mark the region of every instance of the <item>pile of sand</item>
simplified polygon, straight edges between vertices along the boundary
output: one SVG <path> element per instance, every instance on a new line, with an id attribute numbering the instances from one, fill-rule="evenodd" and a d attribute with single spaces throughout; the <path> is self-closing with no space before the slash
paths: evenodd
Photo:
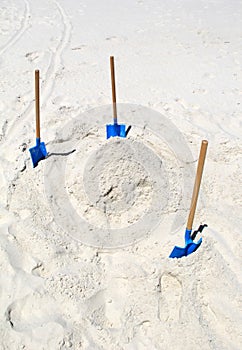
<path id="1" fill-rule="evenodd" d="M 0 6 L 0 64 L 1 68 L 0 139 L 0 349 L 45 350 L 101 350 L 192 349 L 215 350 L 242 349 L 241 328 L 241 189 L 240 178 L 241 138 L 239 125 L 241 118 L 241 6 L 239 2 L 226 0 L 210 2 L 148 1 L 54 1 L 2 0 Z M 209 144 L 200 196 L 194 223 L 196 229 L 201 222 L 209 225 L 202 233 L 203 243 L 194 254 L 180 260 L 167 258 L 175 245 L 184 246 L 184 235 L 201 139 L 208 139 Z M 35 143 L 33 71 L 37 68 L 41 71 L 41 135 L 50 156 L 33 169 L 28 149 Z M 119 122 L 132 126 L 127 139 L 105 139 L 105 125 L 111 122 L 109 59 L 110 54 L 115 55 L 116 69 Z"/>

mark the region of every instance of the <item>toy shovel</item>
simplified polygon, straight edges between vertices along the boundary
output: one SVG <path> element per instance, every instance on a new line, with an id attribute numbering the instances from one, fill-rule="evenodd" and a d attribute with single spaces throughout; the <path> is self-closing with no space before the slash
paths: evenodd
<path id="1" fill-rule="evenodd" d="M 112 56 L 111 55 L 110 60 L 111 77 L 112 87 L 112 91 L 113 111 L 113 124 L 106 125 L 106 131 L 107 139 L 111 137 L 121 137 L 125 138 L 126 136 L 126 126 L 123 124 L 118 125 L 117 114 L 116 96 L 115 79 L 114 61 L 114 57 Z"/>
<path id="2" fill-rule="evenodd" d="M 40 112 L 39 91 L 39 70 L 35 70 L 35 101 L 36 121 L 36 146 L 33 147 L 29 149 L 31 156 L 33 167 L 37 166 L 39 161 L 45 159 L 47 155 L 46 146 L 45 148 L 45 143 L 40 141 Z"/>
<path id="3" fill-rule="evenodd" d="M 203 170 L 206 154 L 208 142 L 205 140 L 203 140 L 201 146 L 196 176 L 193 192 L 191 203 L 190 211 L 189 215 L 186 229 L 185 234 L 185 248 L 181 247 L 175 246 L 171 253 L 169 257 L 172 258 L 180 258 L 184 256 L 186 256 L 196 251 L 201 244 L 202 242 L 202 238 L 201 238 L 195 243 L 192 238 L 193 238 L 191 235 L 192 231 L 192 227 L 195 213 L 197 202 L 199 192 L 201 181 Z"/>

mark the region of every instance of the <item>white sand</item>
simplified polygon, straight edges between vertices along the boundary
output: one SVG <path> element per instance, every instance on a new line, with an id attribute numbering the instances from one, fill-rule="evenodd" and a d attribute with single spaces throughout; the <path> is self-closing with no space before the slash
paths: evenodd
<path id="1" fill-rule="evenodd" d="M 0 349 L 52 350 L 77 349 L 139 350 L 146 349 L 242 349 L 241 273 L 241 141 L 242 71 L 241 60 L 242 2 L 238 0 L 205 1 L 151 0 L 55 1 L 1 0 L 0 5 L 0 152 Z M 167 258 L 175 245 L 182 245 L 201 139 L 208 139 L 209 145 L 199 201 L 194 223 L 194 230 L 202 222 L 209 226 L 202 232 L 203 242 L 196 253 L 180 260 Z M 133 126 L 126 140 L 105 140 L 105 125 L 111 122 L 109 55 L 115 55 L 118 106 L 120 121 Z M 38 68 L 41 74 L 41 110 L 42 138 L 51 156 L 33 169 L 28 148 L 34 145 L 34 71 Z"/>

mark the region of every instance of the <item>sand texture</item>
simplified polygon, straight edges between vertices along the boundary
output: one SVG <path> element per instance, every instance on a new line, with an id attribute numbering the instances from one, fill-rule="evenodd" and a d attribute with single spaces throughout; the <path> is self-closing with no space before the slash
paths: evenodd
<path id="1" fill-rule="evenodd" d="M 242 2 L 238 0 L 203 1 L 153 0 L 82 0 L 42 0 L 0 0 L 0 301 L 0 350 L 170 350 L 242 350 L 241 258 L 242 244 L 241 187 L 242 41 Z M 199 199 L 194 222 L 194 230 L 201 224 L 209 225 L 196 237 L 204 239 L 196 253 L 181 259 L 168 259 L 174 245 L 183 246 L 200 145 L 204 138 L 209 142 Z M 50 155 L 33 169 L 29 149 L 35 145 L 34 70 L 40 69 L 41 137 Z M 106 125 L 112 123 L 111 87 L 109 61 L 112 54 L 115 58 L 118 122 L 131 127 L 127 137 L 106 139 Z"/>

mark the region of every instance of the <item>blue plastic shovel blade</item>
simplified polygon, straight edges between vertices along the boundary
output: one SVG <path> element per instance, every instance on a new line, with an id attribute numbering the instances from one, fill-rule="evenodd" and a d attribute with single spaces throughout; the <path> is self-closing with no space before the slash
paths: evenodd
<path id="1" fill-rule="evenodd" d="M 124 124 L 118 125 L 120 124 L 108 124 L 110 125 L 106 125 L 106 131 L 107 139 L 109 139 L 111 137 L 120 137 L 125 138 L 126 136 L 126 126 Z"/>
<path id="2" fill-rule="evenodd" d="M 35 167 L 37 166 L 39 161 L 45 159 L 48 153 L 47 152 L 46 147 L 44 142 L 40 142 L 40 139 L 38 138 L 36 138 L 36 146 L 33 147 L 29 149 L 30 152 L 33 165 L 33 167 Z"/>
<path id="3" fill-rule="evenodd" d="M 196 251 L 201 244 L 202 243 L 202 239 L 201 237 L 197 243 L 195 243 L 191 238 L 191 230 L 186 229 L 185 234 L 185 246 L 184 248 L 176 246 L 173 249 L 169 257 L 172 258 L 180 258 L 188 255 Z"/>

